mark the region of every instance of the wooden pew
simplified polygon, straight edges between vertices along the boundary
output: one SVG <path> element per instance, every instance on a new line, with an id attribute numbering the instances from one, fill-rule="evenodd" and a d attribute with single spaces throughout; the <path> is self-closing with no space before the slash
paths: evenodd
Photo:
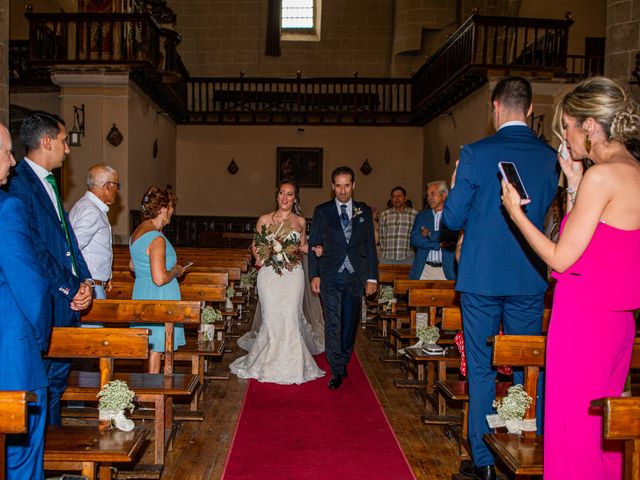
<path id="1" fill-rule="evenodd" d="M 46 470 L 74 470 L 79 471 L 90 480 L 95 480 L 97 468 L 101 479 L 111 479 L 111 464 L 132 462 L 142 446 L 147 431 L 137 427 L 132 432 L 123 432 L 116 430 L 103 431 L 97 426 L 47 426 L 45 438 L 44 465 Z M 144 329 L 111 329 L 53 328 L 47 358 L 100 358 L 99 386 L 103 385 L 113 379 L 113 362 L 115 358 L 126 359 L 143 359 L 148 357 L 148 331 Z M 95 401 L 99 387 L 88 396 L 82 398 Z"/>
<path id="2" fill-rule="evenodd" d="M 505 365 L 524 368 L 524 390 L 533 400 L 523 418 L 532 419 L 536 417 L 536 408 L 537 386 L 540 369 L 545 366 L 546 336 L 504 335 L 493 336 L 493 351 L 492 362 L 494 366 Z M 488 445 L 494 452 L 516 476 L 523 476 L 542 475 L 542 462 L 543 438 L 534 432 L 523 432 L 521 436 L 498 432 L 486 434 L 484 438 Z"/>
<path id="3" fill-rule="evenodd" d="M 401 278 L 408 279 L 409 273 L 411 269 L 411 265 L 385 264 L 378 264 L 378 282 L 381 284 L 392 284 L 397 278 Z"/>
<path id="4" fill-rule="evenodd" d="M 609 440 L 623 440 L 625 445 L 624 460 L 624 480 L 640 480 L 640 397 L 609 397 L 601 399 L 591 401 L 591 408 L 603 410 L 603 438 Z"/>
<path id="5" fill-rule="evenodd" d="M 221 302 L 225 300 L 226 296 L 226 285 L 204 284 L 184 284 L 180 286 L 181 297 L 183 301 L 189 301 Z M 133 288 L 133 282 L 112 282 L 112 290 L 108 293 L 109 299 L 120 300 L 131 300 Z"/>
<path id="6" fill-rule="evenodd" d="M 544 366 L 546 345 L 546 336 L 519 336 L 503 335 L 494 337 L 493 365 L 507 365 L 524 367 L 524 389 L 534 400 L 525 415 L 525 419 L 535 417 L 536 405 L 537 381 L 540 368 Z M 506 433 L 498 433 L 486 434 L 484 438 L 488 445 L 503 462 L 516 476 L 524 476 L 543 475 L 543 436 L 536 436 L 534 432 L 525 432 L 521 435 L 514 435 Z M 640 338 L 636 338 L 634 343 L 630 368 L 640 368 Z"/>
<path id="7" fill-rule="evenodd" d="M 191 397 L 196 390 L 198 383 L 197 374 L 173 374 L 174 353 L 173 349 L 174 323 L 200 325 L 200 313 L 205 302 L 195 301 L 116 300 L 94 300 L 90 309 L 81 318 L 82 322 L 91 323 L 121 324 L 138 323 L 164 323 L 165 329 L 164 374 L 134 373 L 115 373 L 114 378 L 126 381 L 136 393 L 139 401 L 155 403 L 154 425 L 155 440 L 154 460 L 156 464 L 163 464 L 165 447 L 170 445 L 173 432 L 173 396 Z M 64 399 L 73 400 L 86 400 L 88 396 L 97 394 L 99 378 L 92 372 L 72 372 L 69 377 L 69 384 Z M 168 435 L 165 443 L 165 429 Z"/>
<path id="8" fill-rule="evenodd" d="M 24 391 L 0 391 L 0 480 L 6 479 L 6 464 L 5 460 L 6 434 L 17 434 L 26 433 L 28 429 L 28 403 L 36 401 L 36 394 Z"/>
<path id="9" fill-rule="evenodd" d="M 391 330 L 391 337 L 388 346 L 391 357 L 395 354 L 398 358 L 398 351 L 409 342 L 417 340 L 416 333 L 416 320 L 417 308 L 426 308 L 428 312 L 428 325 L 435 325 L 437 322 L 437 308 L 449 306 L 459 305 L 459 293 L 448 286 L 445 288 L 424 288 L 410 289 L 408 304 L 410 311 L 410 323 L 408 328 L 395 328 Z M 452 343 L 452 337 L 447 339 L 441 337 L 441 342 L 446 343 Z"/>
<path id="10" fill-rule="evenodd" d="M 459 435 L 460 453 L 465 454 L 465 448 L 468 448 L 467 440 L 468 428 L 468 385 L 466 380 L 449 380 L 439 375 L 439 379 L 436 384 L 439 394 L 439 398 L 447 402 L 454 402 L 462 404 L 462 412 L 458 422 L 451 421 L 450 417 L 442 418 L 431 415 L 423 415 L 422 419 L 425 424 L 440 424 L 448 426 L 461 423 L 461 430 Z M 448 330 L 453 329 L 458 330 L 462 330 L 462 317 L 461 310 L 458 306 L 457 308 L 443 308 L 443 329 Z M 507 389 L 513 384 L 510 382 L 496 382 L 496 397 L 501 398 L 507 394 Z M 551 310 L 547 308 L 543 311 L 542 324 L 542 329 L 545 333 L 548 329 Z M 445 311 L 450 311 L 451 315 L 447 316 L 445 327 Z"/>

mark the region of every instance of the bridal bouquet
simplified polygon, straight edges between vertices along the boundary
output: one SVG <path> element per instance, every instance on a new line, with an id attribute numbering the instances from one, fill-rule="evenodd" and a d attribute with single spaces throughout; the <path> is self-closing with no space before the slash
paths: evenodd
<path id="1" fill-rule="evenodd" d="M 284 222 L 278 225 L 273 224 L 268 226 L 263 225 L 260 232 L 255 232 L 254 239 L 257 256 L 263 265 L 272 267 L 277 274 L 282 275 L 284 269 L 291 271 L 302 261 L 302 256 L 298 249 L 298 237 L 297 233 L 288 222 Z"/>

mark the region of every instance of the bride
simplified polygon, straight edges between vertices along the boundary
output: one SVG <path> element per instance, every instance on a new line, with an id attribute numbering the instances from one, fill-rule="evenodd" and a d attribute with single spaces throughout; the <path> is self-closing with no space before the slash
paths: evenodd
<path id="1" fill-rule="evenodd" d="M 250 349 L 247 355 L 236 359 L 230 366 L 231 372 L 242 378 L 252 378 L 262 382 L 285 384 L 300 384 L 323 376 L 325 372 L 318 367 L 312 356 L 305 340 L 305 319 L 303 313 L 303 299 L 305 288 L 305 274 L 301 263 L 297 264 L 291 271 L 284 269 L 280 275 L 270 266 L 263 266 L 254 244 L 251 249 L 256 259 L 256 265 L 261 267 L 257 279 L 257 286 L 260 303 L 262 321 L 256 336 L 250 344 Z M 293 231 L 289 234 L 298 244 L 298 249 L 305 254 L 309 251 L 306 239 L 306 221 L 299 213 L 298 188 L 294 181 L 284 180 L 279 185 L 276 195 L 277 207 L 275 211 L 263 215 L 257 220 L 256 229 L 259 233 L 263 226 L 276 225 L 290 226 Z"/>

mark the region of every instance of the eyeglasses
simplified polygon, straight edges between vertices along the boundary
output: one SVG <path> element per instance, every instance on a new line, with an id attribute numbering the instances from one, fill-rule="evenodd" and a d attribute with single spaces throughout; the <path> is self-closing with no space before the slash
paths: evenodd
<path id="1" fill-rule="evenodd" d="M 117 191 L 120 191 L 121 189 L 121 184 L 118 182 L 114 182 L 108 181 L 103 184 L 103 187 L 106 187 L 111 184 L 116 186 Z"/>

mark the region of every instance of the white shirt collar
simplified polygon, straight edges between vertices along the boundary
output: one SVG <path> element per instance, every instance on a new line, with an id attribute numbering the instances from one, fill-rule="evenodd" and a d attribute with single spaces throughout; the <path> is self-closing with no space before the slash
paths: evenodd
<path id="1" fill-rule="evenodd" d="M 47 176 L 51 174 L 52 173 L 41 166 L 27 158 L 28 157 L 24 157 L 24 160 L 26 160 L 28 164 L 37 176 L 42 180 L 44 180 Z"/>
<path id="2" fill-rule="evenodd" d="M 336 198 L 335 197 L 335 202 L 337 206 L 338 210 L 340 210 L 341 205 L 346 205 L 347 207 L 347 211 L 350 212 L 351 212 L 353 203 L 353 199 L 352 198 L 345 204 L 344 204 L 341 202 Z"/>
<path id="3" fill-rule="evenodd" d="M 498 130 L 498 131 L 503 128 L 505 127 L 514 126 L 523 126 L 527 127 L 528 126 L 526 122 L 520 121 L 514 120 L 516 121 L 510 121 L 506 122 L 499 127 Z"/>
<path id="4" fill-rule="evenodd" d="M 105 213 L 109 211 L 109 206 L 107 205 L 92 192 L 91 191 L 87 191 L 84 196 L 86 198 L 93 202 L 101 211 L 105 212 Z"/>

